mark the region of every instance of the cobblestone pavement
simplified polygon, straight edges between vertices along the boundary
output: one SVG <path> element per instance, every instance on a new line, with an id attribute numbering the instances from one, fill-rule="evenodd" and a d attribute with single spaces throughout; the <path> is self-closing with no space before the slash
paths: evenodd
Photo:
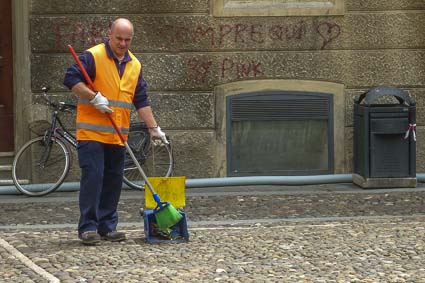
<path id="1" fill-rule="evenodd" d="M 95 247 L 83 247 L 77 237 L 75 228 L 78 217 L 77 193 L 56 193 L 43 198 L 28 198 L 21 196 L 0 196 L 0 282 L 250 282 L 425 282 L 425 188 L 382 190 L 359 190 L 349 185 L 332 186 L 307 186 L 298 188 L 259 186 L 248 188 L 216 188 L 208 190 L 188 190 L 186 212 L 188 216 L 190 239 L 189 243 L 171 244 L 148 244 L 145 239 L 139 209 L 144 204 L 141 192 L 124 192 L 120 205 L 120 226 L 127 234 L 129 239 L 122 243 L 103 242 Z"/>

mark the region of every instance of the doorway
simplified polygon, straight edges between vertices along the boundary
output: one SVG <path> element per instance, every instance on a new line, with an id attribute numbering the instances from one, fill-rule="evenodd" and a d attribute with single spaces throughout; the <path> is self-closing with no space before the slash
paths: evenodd
<path id="1" fill-rule="evenodd" d="M 0 152 L 10 152 L 14 150 L 14 140 L 13 109 L 13 78 L 12 41 L 11 0 L 0 1 L 0 85 L 1 89 L 0 102 Z"/>

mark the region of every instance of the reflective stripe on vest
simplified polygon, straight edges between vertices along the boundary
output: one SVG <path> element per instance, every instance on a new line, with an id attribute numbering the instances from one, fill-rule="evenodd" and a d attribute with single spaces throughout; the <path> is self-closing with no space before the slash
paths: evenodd
<path id="1" fill-rule="evenodd" d="M 102 126 L 94 124 L 84 123 L 78 123 L 76 124 L 77 128 L 79 128 L 86 129 L 94 131 L 104 132 L 111 133 L 115 133 L 115 130 L 113 126 Z M 129 128 L 120 128 L 121 132 L 128 135 L 129 133 Z"/>
<path id="2" fill-rule="evenodd" d="M 111 115 L 118 127 L 122 130 L 125 139 L 127 139 L 129 130 L 131 110 L 133 106 L 132 102 L 141 70 L 141 64 L 133 54 L 129 51 L 130 60 L 126 64 L 124 72 L 120 77 L 113 59 L 108 57 L 105 44 L 99 44 L 87 50 L 93 55 L 96 68 L 96 76 L 93 82 L 95 90 L 99 91 L 108 99 L 110 108 L 114 111 Z M 99 111 L 86 99 L 79 99 L 77 109 L 76 134 L 77 140 L 95 140 L 103 143 L 124 145 L 112 126 L 107 116 Z"/>
<path id="3" fill-rule="evenodd" d="M 134 104 L 121 101 L 112 100 L 108 100 L 109 102 L 109 107 L 117 107 L 131 110 Z M 78 104 L 84 104 L 91 105 L 90 101 L 87 99 L 78 99 Z"/>

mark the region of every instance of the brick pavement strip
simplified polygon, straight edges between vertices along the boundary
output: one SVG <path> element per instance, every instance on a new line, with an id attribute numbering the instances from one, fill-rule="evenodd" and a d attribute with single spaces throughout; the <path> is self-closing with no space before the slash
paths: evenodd
<path id="1" fill-rule="evenodd" d="M 303 223 L 275 223 L 271 225 L 256 225 L 190 228 L 191 242 L 183 244 L 171 244 L 151 245 L 145 242 L 143 232 L 138 228 L 126 229 L 130 239 L 123 243 L 102 242 L 99 246 L 85 247 L 80 244 L 73 229 L 45 230 L 0 230 L 0 237 L 18 249 L 36 264 L 64 282 L 410 282 L 418 283 L 425 282 L 425 215 L 414 217 L 389 217 L 373 220 L 330 221 Z M 16 265 L 16 260 L 0 249 L 1 260 L 7 263 L 1 267 L 0 275 L 4 282 L 46 282 L 37 277 L 31 281 L 27 280 L 29 272 L 24 265 Z"/>

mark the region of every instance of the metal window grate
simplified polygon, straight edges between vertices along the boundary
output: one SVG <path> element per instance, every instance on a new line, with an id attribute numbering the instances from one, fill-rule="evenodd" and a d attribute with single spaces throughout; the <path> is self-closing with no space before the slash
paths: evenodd
<path id="1" fill-rule="evenodd" d="M 302 92 L 265 92 L 261 93 L 249 93 L 227 96 L 227 176 L 260 175 L 293 175 L 326 174 L 333 173 L 333 103 L 331 94 Z"/>

